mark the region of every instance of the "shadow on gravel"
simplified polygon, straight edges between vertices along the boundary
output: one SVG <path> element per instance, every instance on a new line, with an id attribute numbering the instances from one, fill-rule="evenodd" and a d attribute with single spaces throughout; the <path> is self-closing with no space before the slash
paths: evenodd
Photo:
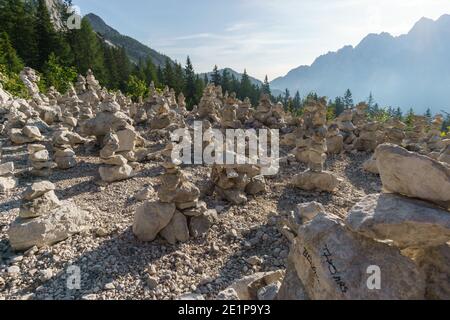
<path id="1" fill-rule="evenodd" d="M 198 289 L 201 293 L 207 293 L 208 285 L 212 288 L 214 292 L 220 292 L 228 287 L 238 280 L 258 272 L 265 272 L 274 271 L 286 268 L 287 257 L 289 250 L 289 242 L 277 231 L 276 227 L 267 224 L 248 230 L 245 234 L 238 238 L 234 239 L 229 239 L 229 241 L 238 241 L 240 245 L 236 251 L 224 264 L 220 270 L 218 277 L 211 279 L 209 283 L 199 286 Z M 256 265 L 255 269 L 247 260 L 252 257 L 257 257 L 261 259 L 262 263 Z"/>
<path id="2" fill-rule="evenodd" d="M 141 279 L 142 283 L 137 287 L 144 287 L 146 270 L 149 266 L 157 260 L 178 250 L 179 246 L 170 246 L 159 240 L 149 243 L 144 243 L 137 240 L 134 236 L 130 227 L 122 233 L 112 236 L 112 238 L 103 242 L 100 246 L 93 250 L 87 251 L 81 255 L 71 263 L 65 263 L 59 266 L 63 271 L 57 274 L 43 284 L 37 277 L 32 285 L 22 290 L 19 294 L 35 293 L 35 298 L 39 299 L 78 300 L 87 295 L 101 292 L 105 290 L 105 285 L 112 282 L 116 279 L 131 276 Z M 72 289 L 68 288 L 68 283 L 74 283 L 73 281 L 76 268 L 80 269 L 80 290 Z M 170 279 L 160 278 L 160 283 L 163 284 Z M 53 259 L 50 253 L 48 259 Z M 126 291 L 129 288 L 119 288 Z M 175 269 L 175 265 L 171 268 Z"/>
<path id="3" fill-rule="evenodd" d="M 373 185 L 378 185 L 381 189 L 381 181 L 379 176 L 365 171 L 362 167 L 363 163 L 367 160 L 371 158 L 372 154 L 366 153 L 359 153 L 356 155 L 348 157 L 349 162 L 345 170 L 345 174 L 348 179 L 356 188 L 364 190 L 365 193 L 368 194 L 374 193 Z"/>

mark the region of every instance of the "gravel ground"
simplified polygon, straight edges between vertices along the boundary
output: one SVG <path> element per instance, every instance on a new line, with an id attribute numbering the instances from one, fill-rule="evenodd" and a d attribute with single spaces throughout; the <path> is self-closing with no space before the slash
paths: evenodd
<path id="1" fill-rule="evenodd" d="M 267 180 L 268 190 L 267 194 L 251 198 L 245 206 L 231 206 L 211 196 L 202 197 L 209 207 L 218 209 L 219 221 L 211 230 L 207 238 L 194 240 L 173 246 L 167 244 L 160 240 L 150 243 L 139 242 L 133 235 L 131 228 L 135 210 L 141 204 L 132 198 L 136 192 L 148 185 L 157 186 L 162 169 L 158 163 L 141 163 L 135 178 L 105 186 L 98 184 L 98 156 L 87 153 L 82 146 L 77 152 L 79 163 L 75 168 L 65 171 L 55 170 L 50 179 L 57 187 L 57 196 L 62 200 L 72 199 L 80 207 L 90 212 L 94 221 L 91 232 L 74 236 L 51 247 L 20 253 L 12 253 L 6 233 L 8 226 L 18 215 L 20 203 L 20 195 L 28 184 L 36 180 L 25 172 L 19 174 L 20 186 L 14 193 L 0 196 L 0 299 L 173 299 L 185 293 L 200 293 L 211 299 L 236 280 L 256 272 L 284 269 L 289 250 L 289 243 L 278 230 L 277 221 L 280 215 L 291 210 L 299 203 L 313 201 L 321 202 L 329 212 L 342 216 L 357 202 L 367 194 L 379 192 L 382 186 L 379 177 L 364 172 L 360 165 L 371 156 L 365 153 L 345 154 L 328 158 L 327 168 L 344 180 L 335 194 L 308 192 L 292 188 L 287 184 L 293 175 L 305 169 L 304 165 L 297 163 L 283 164 L 279 175 Z M 14 161 L 19 170 L 27 167 L 26 147 L 6 147 L 3 161 Z M 202 190 L 207 187 L 209 169 L 205 167 L 185 167 L 185 171 Z M 67 285 L 74 270 L 73 266 L 80 268 L 81 284 L 80 289 L 69 289 Z M 252 266 L 246 259 L 257 256 L 260 262 Z"/>

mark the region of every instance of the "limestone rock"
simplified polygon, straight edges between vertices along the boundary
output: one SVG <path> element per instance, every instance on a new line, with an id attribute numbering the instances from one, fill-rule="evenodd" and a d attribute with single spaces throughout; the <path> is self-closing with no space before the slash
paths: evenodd
<path id="1" fill-rule="evenodd" d="M 324 213 L 325 209 L 322 204 L 321 204 L 317 202 L 312 202 L 308 203 L 298 204 L 295 211 L 298 216 L 302 218 L 303 222 L 307 222 L 312 220 L 320 213 Z"/>
<path id="2" fill-rule="evenodd" d="M 125 180 L 131 177 L 133 171 L 132 167 L 127 164 L 126 165 L 120 166 L 100 166 L 99 171 L 102 180 L 108 183 L 110 183 L 118 181 Z"/>
<path id="3" fill-rule="evenodd" d="M 189 240 L 189 230 L 187 222 L 187 218 L 181 213 L 178 211 L 176 211 L 171 221 L 165 228 L 161 230 L 160 234 L 165 240 L 171 244 L 175 244 L 178 242 L 185 242 Z"/>
<path id="4" fill-rule="evenodd" d="M 26 219 L 38 217 L 45 215 L 48 212 L 59 207 L 61 204 L 54 191 L 52 190 L 39 197 L 32 200 L 23 202 L 20 208 L 19 217 Z"/>
<path id="5" fill-rule="evenodd" d="M 195 238 L 205 237 L 208 233 L 211 227 L 217 220 L 218 219 L 216 210 L 208 210 L 203 214 L 199 216 L 195 216 L 190 219 L 189 228 L 191 236 Z"/>
<path id="6" fill-rule="evenodd" d="M 13 189 L 17 187 L 18 183 L 18 181 L 15 177 L 11 176 L 0 176 L 0 193 L 3 193 Z"/>
<path id="7" fill-rule="evenodd" d="M 381 195 L 371 195 L 366 197 L 357 204 L 350 212 L 346 219 L 346 223 L 352 230 L 370 238 L 382 240 L 392 240 L 399 248 L 438 246 L 444 244 L 450 240 L 450 212 L 440 209 L 422 201 L 415 200 L 400 196 L 389 194 L 383 194 Z"/>
<path id="8" fill-rule="evenodd" d="M 450 166 L 441 162 L 436 161 L 428 157 L 412 152 L 410 152 L 403 148 L 390 144 L 383 144 L 378 147 L 376 151 L 377 163 L 384 189 L 389 192 L 398 193 L 407 196 L 421 199 L 435 203 L 448 209 L 450 208 Z"/>
<path id="9" fill-rule="evenodd" d="M 141 206 L 137 209 L 134 220 L 133 227 L 133 232 L 138 239 L 142 241 L 153 241 L 161 230 L 165 228 L 171 221 L 174 215 L 177 207 L 173 204 L 157 202 L 149 202 L 147 201 Z"/>
<path id="10" fill-rule="evenodd" d="M 66 239 L 74 234 L 87 230 L 89 221 L 87 213 L 81 210 L 73 203 L 69 201 L 63 201 L 60 206 L 48 212 L 43 216 L 33 219 L 24 219 L 18 218 L 12 223 L 7 233 L 9 237 L 10 243 L 13 249 L 17 251 L 21 251 L 29 249 L 35 246 L 39 248 L 57 243 Z"/>
<path id="11" fill-rule="evenodd" d="M 52 183 L 48 181 L 41 181 L 32 184 L 26 189 L 22 196 L 23 199 L 27 201 L 31 201 L 37 198 L 42 196 L 47 193 L 55 190 L 55 185 Z"/>
<path id="12" fill-rule="evenodd" d="M 304 172 L 297 175 L 293 178 L 292 184 L 296 187 L 305 190 L 310 191 L 314 190 L 331 192 L 335 191 L 341 181 L 333 173 L 325 171 L 320 172 L 316 172 L 309 170 Z"/>
<path id="13" fill-rule="evenodd" d="M 313 220 L 299 229 L 299 234 L 292 247 L 290 258 L 295 266 L 299 279 L 303 284 L 307 295 L 313 300 L 376 300 L 385 299 L 389 300 L 404 299 L 424 299 L 425 285 L 424 277 L 412 260 L 402 255 L 398 249 L 354 233 L 346 227 L 341 219 L 332 215 L 321 213 Z M 366 272 L 370 266 L 378 266 L 381 270 L 382 281 L 380 290 L 369 290 L 368 283 L 370 275 Z"/>

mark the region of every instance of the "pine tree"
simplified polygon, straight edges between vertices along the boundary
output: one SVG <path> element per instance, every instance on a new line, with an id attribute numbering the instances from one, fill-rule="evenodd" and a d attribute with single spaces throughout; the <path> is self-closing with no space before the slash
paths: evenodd
<path id="1" fill-rule="evenodd" d="M 189 56 L 187 58 L 185 69 L 185 85 L 184 92 L 187 104 L 187 105 L 189 109 L 198 103 L 197 98 L 197 80 L 194 69 Z"/>
<path id="2" fill-rule="evenodd" d="M 344 112 L 345 108 L 345 104 L 342 98 L 340 97 L 336 97 L 334 102 L 335 108 L 335 112 L 336 116 L 338 116 L 340 115 Z"/>
<path id="3" fill-rule="evenodd" d="M 251 82 L 246 70 L 245 69 L 241 79 L 239 92 L 238 95 L 241 100 L 245 99 L 247 97 L 251 99 L 252 99 L 252 92 L 253 90 Z"/>
<path id="4" fill-rule="evenodd" d="M 183 91 L 185 87 L 185 74 L 182 66 L 180 63 L 176 63 L 174 69 L 174 74 L 173 83 L 170 87 L 174 89 L 177 95 Z"/>
<path id="5" fill-rule="evenodd" d="M 0 35 L 0 65 L 5 66 L 6 72 L 10 74 L 15 73 L 19 73 L 24 67 L 23 63 L 12 46 L 7 33 L 3 31 Z"/>
<path id="6" fill-rule="evenodd" d="M 424 115 L 425 115 L 430 121 L 432 117 L 432 113 L 430 108 L 427 108 L 427 109 Z"/>
<path id="7" fill-rule="evenodd" d="M 413 125 L 414 119 L 415 114 L 413 109 L 411 107 L 407 114 L 405 118 L 405 124 L 407 124 L 410 129 Z"/>
<path id="8" fill-rule="evenodd" d="M 283 99 L 283 104 L 287 110 L 289 102 L 289 101 L 291 97 L 290 94 L 290 92 L 286 87 Z"/>
<path id="9" fill-rule="evenodd" d="M 99 39 L 86 18 L 84 18 L 81 23 L 81 28 L 78 30 L 75 29 L 70 31 L 69 36 L 69 41 L 74 57 L 74 63 L 79 73 L 85 75 L 89 68 L 93 71 L 96 77 L 101 83 L 105 84 L 107 81 L 104 59 L 103 48 Z M 112 51 L 115 63 L 118 63 L 113 50 Z M 117 71 L 118 77 L 120 76 Z"/>
<path id="10" fill-rule="evenodd" d="M 65 66 L 72 63 L 72 59 L 70 49 L 63 36 L 63 34 L 56 31 L 52 22 L 45 0 L 38 0 L 35 22 L 36 39 L 37 49 L 37 58 L 36 65 L 38 69 L 42 68 L 48 60 L 51 53 L 55 53 Z"/>
<path id="11" fill-rule="evenodd" d="M 221 80 L 222 91 L 227 92 L 231 93 L 232 90 L 231 85 L 231 79 L 229 71 L 226 69 L 224 69 L 222 73 Z"/>
<path id="12" fill-rule="evenodd" d="M 298 111 L 301 107 L 302 102 L 301 101 L 301 97 L 299 91 L 297 91 L 294 97 L 293 102 L 293 106 L 294 110 Z"/>
<path id="13" fill-rule="evenodd" d="M 33 1 L 4 0 L 0 0 L 0 32 L 5 32 L 8 34 L 11 44 L 16 51 L 18 55 L 26 65 L 35 68 L 37 67 L 37 45 L 35 26 L 33 13 L 34 11 L 34 5 Z"/>
<path id="14" fill-rule="evenodd" d="M 346 109 L 348 109 L 353 108 L 354 104 L 352 94 L 350 90 L 351 89 L 347 89 L 347 91 L 345 93 L 343 101 Z"/>
<path id="15" fill-rule="evenodd" d="M 398 107 L 395 112 L 394 118 L 395 117 L 397 119 L 401 120 L 403 118 L 403 114 L 400 107 Z"/>
<path id="16" fill-rule="evenodd" d="M 203 81 L 205 85 L 209 84 L 209 79 L 207 74 L 205 74 L 204 77 Z"/>
<path id="17" fill-rule="evenodd" d="M 270 83 L 269 82 L 267 74 L 266 76 L 261 89 L 262 93 L 266 94 L 271 95 Z"/>
<path id="18" fill-rule="evenodd" d="M 221 85 L 221 77 L 218 68 L 217 64 L 216 66 L 215 64 L 212 75 L 211 76 L 211 82 L 214 83 L 215 86 L 217 86 Z"/>

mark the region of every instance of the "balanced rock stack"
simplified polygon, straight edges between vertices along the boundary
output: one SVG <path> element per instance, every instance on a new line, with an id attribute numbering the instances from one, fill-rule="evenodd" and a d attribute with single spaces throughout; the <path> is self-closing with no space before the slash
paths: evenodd
<path id="1" fill-rule="evenodd" d="M 235 94 L 231 95 L 225 99 L 225 103 L 222 109 L 221 110 L 221 122 L 222 128 L 227 129 L 236 129 L 241 128 L 242 124 L 237 118 L 237 111 L 238 107 L 237 100 Z"/>
<path id="2" fill-rule="evenodd" d="M 212 169 L 211 178 L 215 186 L 215 191 L 218 196 L 236 205 L 242 205 L 248 201 L 247 195 L 256 195 L 260 193 L 264 193 L 266 190 L 266 184 L 264 176 L 261 174 L 261 170 L 260 166 L 247 164 L 243 165 L 223 165 L 215 164 Z"/>
<path id="3" fill-rule="evenodd" d="M 381 141 L 379 141 L 383 139 L 381 138 L 382 132 L 380 129 L 380 124 L 377 122 L 369 122 L 362 127 L 361 131 L 359 136 L 355 142 L 355 149 L 359 151 L 364 151 L 373 152 Z"/>
<path id="4" fill-rule="evenodd" d="M 29 186 L 22 196 L 22 204 L 20 208 L 19 216 L 10 226 L 8 233 L 9 238 L 12 248 L 17 251 L 21 251 L 29 249 L 35 246 L 39 248 L 51 245 L 64 240 L 74 234 L 78 233 L 87 229 L 88 220 L 87 213 L 81 210 L 73 203 L 69 201 L 60 201 L 57 197 L 54 191 L 56 187 L 51 182 L 45 181 L 40 181 Z"/>
<path id="5" fill-rule="evenodd" d="M 355 126 L 356 126 L 357 134 L 358 136 L 361 131 L 368 121 L 367 120 L 367 115 L 368 105 L 365 103 L 359 103 L 355 108 L 352 121 Z"/>
<path id="6" fill-rule="evenodd" d="M 250 98 L 246 97 L 243 102 L 240 102 L 237 111 L 237 119 L 243 124 L 253 121 L 254 110 L 251 103 Z"/>
<path id="7" fill-rule="evenodd" d="M 0 164 L 0 193 L 4 193 L 16 188 L 16 187 L 18 183 L 17 179 L 14 176 L 14 163 L 12 162 L 8 162 L 6 163 Z"/>
<path id="8" fill-rule="evenodd" d="M 336 121 L 341 132 L 344 138 L 344 150 L 349 151 L 353 149 L 353 144 L 356 140 L 356 136 L 353 132 L 357 129 L 356 128 L 352 121 L 353 119 L 353 113 L 351 109 L 346 109 L 348 110 L 344 110 L 342 114 L 337 117 Z"/>
<path id="9" fill-rule="evenodd" d="M 10 131 L 10 138 L 13 143 L 18 145 L 23 144 L 31 143 L 41 141 L 43 140 L 43 137 L 38 127 L 29 125 L 27 125 L 22 128 L 12 128 Z"/>
<path id="10" fill-rule="evenodd" d="M 172 245 L 178 242 L 185 242 L 192 238 L 204 237 L 208 234 L 210 227 L 217 221 L 217 211 L 207 209 L 206 203 L 199 201 L 200 191 L 193 183 L 189 182 L 186 176 L 175 164 L 167 160 L 164 164 L 165 172 L 161 177 L 162 184 L 158 192 L 159 201 L 155 202 L 146 202 L 136 211 L 133 227 L 133 232 L 138 239 L 142 241 L 153 241 L 159 235 Z"/>
<path id="11" fill-rule="evenodd" d="M 278 295 L 278 299 L 329 299 L 333 300 L 400 299 L 450 299 L 450 269 L 447 261 L 450 254 L 450 192 L 450 167 L 428 157 L 413 153 L 393 144 L 383 144 L 377 148 L 376 155 L 385 193 L 369 195 L 351 209 L 345 220 L 328 213 L 324 209 L 316 210 L 315 214 L 295 225 L 296 237 L 293 241 L 286 277 Z"/>
<path id="12" fill-rule="evenodd" d="M 441 135 L 441 131 L 444 121 L 444 119 L 442 115 L 436 115 L 434 119 L 432 121 L 430 127 L 430 129 L 427 134 L 427 139 L 426 137 L 427 142 L 428 150 L 432 152 L 440 152 L 444 146 L 442 140 Z"/>
<path id="13" fill-rule="evenodd" d="M 337 187 L 340 181 L 330 172 L 324 171 L 324 164 L 326 160 L 327 145 L 326 138 L 327 134 L 326 119 L 326 105 L 325 100 L 316 101 L 309 99 L 305 105 L 304 124 L 305 129 L 304 133 L 307 138 L 303 140 L 308 142 L 306 144 L 305 158 L 308 166 L 308 170 L 295 176 L 292 182 L 294 186 L 304 190 L 315 190 L 333 192 Z"/>
<path id="14" fill-rule="evenodd" d="M 102 164 L 99 169 L 101 179 L 105 182 L 110 183 L 127 179 L 131 177 L 133 172 L 132 167 L 128 165 L 128 160 L 121 155 L 116 154 L 120 147 L 119 141 L 118 134 L 110 133 L 105 136 L 103 143 L 103 147 L 100 152 L 100 159 Z"/>
<path id="15" fill-rule="evenodd" d="M 426 153 L 427 146 L 425 142 L 424 142 L 426 134 L 426 129 L 428 125 L 428 121 L 427 117 L 415 115 L 413 118 L 413 126 L 412 130 L 407 133 L 407 142 L 406 140 L 407 149 L 418 152 L 422 153 Z"/>
<path id="16" fill-rule="evenodd" d="M 220 123 L 220 110 L 222 107 L 217 95 L 217 89 L 213 84 L 209 84 L 204 90 L 203 95 L 199 103 L 197 111 L 198 113 L 198 118 L 208 120 L 213 124 Z"/>
<path id="17" fill-rule="evenodd" d="M 398 119 L 392 119 L 387 122 L 386 123 L 384 127 L 385 133 L 386 143 L 396 144 L 397 145 L 402 146 L 403 142 L 403 141 L 406 137 L 405 131 L 407 127 L 403 122 Z"/>
<path id="18" fill-rule="evenodd" d="M 343 151 L 344 147 L 344 138 L 342 134 L 340 132 L 339 128 L 337 124 L 332 124 L 328 127 L 327 138 L 327 150 L 328 154 L 339 154 Z"/>
<path id="19" fill-rule="evenodd" d="M 282 128 L 285 124 L 284 118 L 279 106 L 275 107 L 270 99 L 270 95 L 266 94 L 262 94 L 260 98 L 259 104 L 256 109 L 253 116 L 257 123 L 253 124 L 257 127 L 259 127 L 262 125 L 271 128 Z"/>
<path id="20" fill-rule="evenodd" d="M 36 144 L 29 144 L 28 147 L 29 157 L 29 161 L 32 167 L 31 174 L 38 177 L 47 177 L 51 174 L 51 170 L 58 166 L 53 162 L 52 162 L 48 151 L 44 145 Z"/>

